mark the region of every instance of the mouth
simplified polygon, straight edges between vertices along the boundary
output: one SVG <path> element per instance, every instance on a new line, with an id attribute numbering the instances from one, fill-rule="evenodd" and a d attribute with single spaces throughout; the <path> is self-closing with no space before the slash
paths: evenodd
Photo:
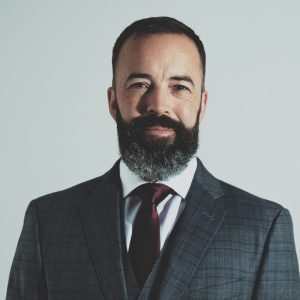
<path id="1" fill-rule="evenodd" d="M 164 127 L 158 126 L 150 126 L 152 127 L 148 127 L 145 129 L 145 133 L 150 135 L 163 136 L 170 136 L 170 135 L 174 134 L 174 130 L 171 128 Z"/>

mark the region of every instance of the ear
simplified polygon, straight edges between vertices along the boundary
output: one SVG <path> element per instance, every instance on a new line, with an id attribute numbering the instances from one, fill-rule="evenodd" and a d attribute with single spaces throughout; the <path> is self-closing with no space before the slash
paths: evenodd
<path id="1" fill-rule="evenodd" d="M 201 109 L 199 117 L 199 122 L 201 123 L 203 121 L 205 114 L 208 101 L 208 93 L 205 89 L 202 93 L 201 98 Z"/>
<path id="2" fill-rule="evenodd" d="M 109 87 L 107 91 L 108 104 L 109 106 L 109 111 L 113 119 L 116 120 L 116 114 L 117 102 L 115 90 L 113 87 Z"/>

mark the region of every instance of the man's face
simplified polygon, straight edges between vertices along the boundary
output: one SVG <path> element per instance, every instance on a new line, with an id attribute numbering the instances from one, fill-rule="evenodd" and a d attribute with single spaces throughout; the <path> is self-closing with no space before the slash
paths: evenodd
<path id="1" fill-rule="evenodd" d="M 204 116 L 207 99 L 207 91 L 202 92 L 202 72 L 201 63 L 198 51 L 193 41 L 183 35 L 175 34 L 149 35 L 151 36 L 130 38 L 124 44 L 119 55 L 115 76 L 115 87 L 108 89 L 109 106 L 112 117 L 117 121 L 120 151 L 122 158 L 130 169 L 148 181 L 163 180 L 181 171 L 196 152 L 198 144 L 198 125 Z"/>
<path id="2" fill-rule="evenodd" d="M 151 114 L 164 115 L 174 120 L 182 123 L 185 127 L 190 128 L 195 124 L 198 111 L 200 107 L 200 101 L 202 97 L 201 111 L 199 117 L 201 122 L 204 116 L 207 99 L 207 91 L 202 92 L 202 66 L 198 51 L 196 46 L 192 40 L 186 36 L 181 34 L 154 34 L 144 37 L 132 37 L 127 40 L 120 51 L 116 68 L 115 77 L 115 88 L 109 88 L 108 93 L 110 113 L 115 120 L 117 106 L 124 121 L 129 122 L 137 117 Z M 174 135 L 174 131 L 158 126 L 148 127 L 145 133 L 146 135 L 161 136 L 170 136 Z"/>

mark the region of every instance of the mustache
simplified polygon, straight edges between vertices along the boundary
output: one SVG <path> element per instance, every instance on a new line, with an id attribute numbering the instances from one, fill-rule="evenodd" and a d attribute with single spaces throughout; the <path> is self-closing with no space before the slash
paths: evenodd
<path id="1" fill-rule="evenodd" d="M 134 128 L 141 130 L 143 130 L 149 127 L 156 126 L 158 126 L 172 129 L 176 131 L 176 130 L 180 130 L 185 128 L 185 127 L 181 122 L 177 121 L 176 121 L 165 115 L 161 115 L 151 114 L 152 115 L 145 116 L 141 116 L 137 117 L 130 122 L 130 125 Z"/>

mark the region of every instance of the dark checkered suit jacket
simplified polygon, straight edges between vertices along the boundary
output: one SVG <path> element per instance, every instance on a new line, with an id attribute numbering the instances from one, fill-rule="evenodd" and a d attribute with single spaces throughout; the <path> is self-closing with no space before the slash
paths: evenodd
<path id="1" fill-rule="evenodd" d="M 118 163 L 105 175 L 63 191 L 45 196 L 31 202 L 26 213 L 24 225 L 13 262 L 8 285 L 7 299 L 91 300 L 102 299 L 217 299 L 245 299 L 300 300 L 300 287 L 298 266 L 293 237 L 292 221 L 289 212 L 278 204 L 258 198 L 239 189 L 216 179 L 198 162 L 197 170 L 187 197 L 187 204 L 184 211 L 169 237 L 142 290 L 138 289 L 126 250 L 122 214 L 122 194 L 119 176 Z"/>

